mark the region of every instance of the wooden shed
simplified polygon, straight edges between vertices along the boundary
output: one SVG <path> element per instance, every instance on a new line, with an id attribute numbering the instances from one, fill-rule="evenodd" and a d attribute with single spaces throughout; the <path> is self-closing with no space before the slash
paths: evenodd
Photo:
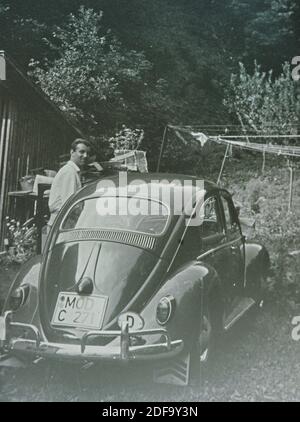
<path id="1" fill-rule="evenodd" d="M 76 128 L 40 89 L 29 80 L 8 55 L 0 50 L 0 251 L 3 246 L 4 218 L 9 212 L 8 191 L 17 190 L 20 177 L 25 175 L 29 169 L 43 167 L 53 169 L 60 155 L 68 152 L 72 141 L 77 137 L 82 136 L 81 132 Z"/>

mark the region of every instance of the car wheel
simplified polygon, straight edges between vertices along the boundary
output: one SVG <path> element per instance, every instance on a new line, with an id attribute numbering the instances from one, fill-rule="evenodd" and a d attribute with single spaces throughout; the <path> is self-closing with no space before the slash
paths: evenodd
<path id="1" fill-rule="evenodd" d="M 215 346 L 217 334 L 215 320 L 213 317 L 212 311 L 210 306 L 206 305 L 201 315 L 200 322 L 197 330 L 195 334 L 195 339 L 191 351 L 190 377 L 190 381 L 192 385 L 198 385 L 202 377 L 202 370 L 203 370 L 209 367 L 216 349 Z"/>
<path id="2" fill-rule="evenodd" d="M 198 335 L 197 345 L 196 346 L 198 350 L 199 362 L 200 364 L 208 361 L 210 355 L 210 351 L 212 336 L 212 330 L 213 330 L 211 318 L 208 308 L 207 311 L 203 312 L 200 323 L 200 329 Z"/>

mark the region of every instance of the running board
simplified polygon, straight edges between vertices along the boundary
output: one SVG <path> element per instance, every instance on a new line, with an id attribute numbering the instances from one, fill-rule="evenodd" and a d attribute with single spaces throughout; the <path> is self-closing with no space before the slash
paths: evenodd
<path id="1" fill-rule="evenodd" d="M 228 317 L 225 322 L 224 326 L 224 330 L 228 330 L 256 303 L 252 298 L 243 298 Z"/>

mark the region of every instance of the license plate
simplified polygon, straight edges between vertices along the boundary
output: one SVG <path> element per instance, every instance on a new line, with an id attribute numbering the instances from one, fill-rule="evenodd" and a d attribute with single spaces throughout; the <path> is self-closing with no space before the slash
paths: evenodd
<path id="1" fill-rule="evenodd" d="M 55 309 L 51 323 L 55 325 L 94 329 L 101 330 L 105 312 L 108 299 L 106 296 L 99 296 L 95 295 L 89 296 L 81 296 L 76 293 L 64 292 L 59 292 Z"/>

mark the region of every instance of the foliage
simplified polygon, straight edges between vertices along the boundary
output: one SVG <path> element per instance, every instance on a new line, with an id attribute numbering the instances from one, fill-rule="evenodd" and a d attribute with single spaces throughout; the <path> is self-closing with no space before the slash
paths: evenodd
<path id="1" fill-rule="evenodd" d="M 6 6 L 0 2 L 0 14 L 2 17 L 6 14 L 4 13 L 7 13 L 9 9 L 10 8 Z"/>
<path id="2" fill-rule="evenodd" d="M 31 63 L 32 70 L 31 74 L 36 78 L 41 87 L 60 108 L 64 111 L 80 120 L 83 125 L 92 132 L 99 131 L 104 132 L 115 127 L 120 119 L 130 119 L 130 113 L 137 108 L 143 92 L 148 89 L 146 81 L 150 74 L 152 66 L 142 52 L 123 49 L 120 43 L 110 31 L 104 31 L 101 25 L 102 13 L 81 7 L 77 15 L 71 14 L 66 25 L 57 28 L 54 32 L 51 40 L 48 40 L 49 48 L 56 51 L 58 57 L 53 63 L 45 62 L 44 67 L 37 61 Z"/>
<path id="3" fill-rule="evenodd" d="M 263 72 L 261 67 L 255 62 L 253 75 L 248 73 L 244 65 L 240 62 L 240 73 L 232 75 L 229 88 L 224 103 L 230 112 L 236 115 L 242 126 L 250 127 L 255 133 L 280 134 L 284 134 L 291 130 L 290 126 L 299 124 L 300 120 L 300 93 L 297 85 L 292 79 L 291 74 L 292 70 L 288 63 L 283 64 L 282 73 L 276 78 L 273 77 L 273 71 Z"/>
<path id="4" fill-rule="evenodd" d="M 235 194 L 234 199 L 243 204 L 242 216 L 254 215 L 256 222 L 256 228 L 254 238 L 262 242 L 267 248 L 270 254 L 273 273 L 273 280 L 276 284 L 277 291 L 286 296 L 300 303 L 300 198 L 299 194 L 300 190 L 300 181 L 296 180 L 294 188 L 294 204 L 290 213 L 288 210 L 289 186 L 289 175 L 287 169 L 282 168 L 270 171 L 264 177 L 256 178 L 251 178 L 244 186 L 237 182 L 231 184 L 230 188 Z M 236 179 L 239 179 L 239 175 L 235 174 Z"/>
<path id="5" fill-rule="evenodd" d="M 193 175 L 198 174 L 201 167 L 202 157 L 203 159 L 200 143 L 187 134 L 183 136 L 177 131 L 171 131 L 169 128 L 167 137 L 165 140 L 165 144 L 160 167 L 160 171 L 174 173 L 190 174 Z"/>
<path id="6" fill-rule="evenodd" d="M 118 132 L 117 132 L 115 136 L 109 139 L 110 145 L 114 150 L 135 150 L 139 149 L 139 147 L 144 137 L 144 131 L 141 129 L 132 129 L 128 128 L 124 125 L 122 125 L 122 129 Z"/>
<path id="7" fill-rule="evenodd" d="M 30 59 L 34 58 L 33 72 L 43 88 L 64 111 L 80 119 L 78 124 L 90 135 L 99 137 L 106 134 L 108 140 L 124 122 L 129 127 L 143 127 L 145 131 L 143 147 L 153 168 L 156 164 L 163 130 L 167 123 L 179 124 L 220 124 L 231 119 L 221 101 L 231 73 L 237 71 L 239 60 L 249 65 L 255 59 L 265 67 L 274 68 L 274 75 L 278 74 L 282 62 L 297 54 L 300 37 L 299 25 L 300 7 L 294 0 L 249 0 L 218 2 L 214 0 L 129 0 L 55 0 L 48 2 L 9 0 L 0 0 L 0 5 L 10 8 L 0 16 L 0 45 L 26 69 Z M 85 12 L 78 12 L 79 5 L 85 5 Z M 87 11 L 92 9 L 90 16 L 87 20 Z"/>
<path id="8" fill-rule="evenodd" d="M 234 17 L 237 44 L 244 50 L 240 58 L 242 58 L 249 63 L 255 58 L 266 66 L 273 68 L 277 70 L 279 64 L 286 60 L 290 60 L 293 55 L 295 43 L 295 36 L 296 30 L 293 19 L 297 6 L 297 2 L 293 0 L 231 0 L 230 7 Z"/>
<path id="9" fill-rule="evenodd" d="M 8 241 L 8 245 L 9 251 L 8 260 L 12 262 L 23 263 L 29 259 L 36 253 L 37 237 L 37 231 L 35 226 L 22 225 L 17 221 L 6 216 L 6 237 Z"/>

